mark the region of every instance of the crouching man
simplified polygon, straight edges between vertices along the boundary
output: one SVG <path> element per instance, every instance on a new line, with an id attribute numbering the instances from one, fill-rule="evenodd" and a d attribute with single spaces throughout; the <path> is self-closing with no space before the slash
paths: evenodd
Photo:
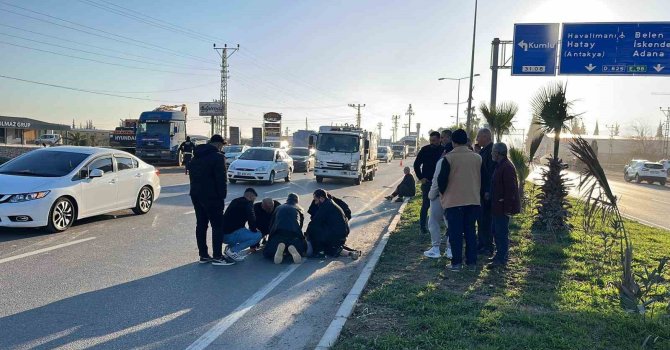
<path id="1" fill-rule="evenodd" d="M 343 210 L 329 198 L 325 190 L 319 189 L 314 192 L 314 201 L 318 206 L 318 210 L 309 223 L 307 231 L 307 238 L 312 248 L 308 255 L 318 256 L 322 253 L 331 257 L 348 256 L 355 260 L 359 258 L 361 253 L 360 251 L 343 249 L 348 235 L 350 231 L 348 220 Z"/>
<path id="2" fill-rule="evenodd" d="M 285 255 L 290 254 L 295 264 L 300 263 L 307 250 L 307 244 L 304 236 L 302 230 L 304 222 L 304 215 L 303 210 L 298 204 L 298 196 L 294 193 L 290 193 L 285 204 L 279 206 L 275 210 L 270 227 L 268 241 L 263 252 L 264 256 L 269 259 L 273 259 L 275 264 L 281 264 Z"/>

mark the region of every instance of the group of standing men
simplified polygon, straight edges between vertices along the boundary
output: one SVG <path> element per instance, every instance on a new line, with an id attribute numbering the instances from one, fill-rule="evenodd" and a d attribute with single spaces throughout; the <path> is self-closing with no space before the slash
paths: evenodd
<path id="1" fill-rule="evenodd" d="M 362 252 L 345 247 L 345 243 L 349 232 L 349 223 L 351 213 L 346 203 L 320 188 L 313 193 L 313 201 L 308 211 L 312 219 L 303 235 L 304 211 L 299 205 L 298 195 L 294 193 L 289 194 L 284 205 L 270 198 L 266 198 L 255 204 L 258 194 L 253 188 L 247 188 L 242 197 L 233 199 L 225 210 L 225 200 L 227 196 L 227 177 L 225 163 L 225 156 L 221 151 L 225 140 L 219 135 L 213 135 L 209 143 L 193 147 L 193 157 L 187 169 L 190 181 L 190 193 L 196 216 L 196 239 L 201 263 L 210 263 L 214 265 L 230 265 L 244 260 L 247 255 L 244 251 L 254 252 L 265 242 L 263 255 L 278 264 L 282 263 L 285 256 L 290 255 L 295 263 L 300 263 L 303 256 L 347 256 L 357 260 Z M 209 255 L 206 233 L 209 225 L 212 230 L 212 246 L 213 255 Z"/>
<path id="2" fill-rule="evenodd" d="M 493 143 L 491 130 L 485 128 L 478 131 L 474 149 L 464 129 L 435 132 L 430 133 L 430 144 L 421 148 L 414 162 L 415 175 L 421 183 L 422 201 L 419 224 L 422 233 L 431 232 L 431 247 L 423 254 L 430 258 L 439 258 L 441 254 L 440 247 L 442 242 L 441 223 L 445 223 L 447 227 L 447 242 L 444 257 L 451 259 L 450 270 L 459 271 L 463 266 L 463 240 L 465 240 L 465 265 L 475 268 L 478 254 L 489 256 L 490 265 L 486 266 L 490 269 L 506 266 L 508 260 L 509 242 L 509 220 L 511 216 L 520 212 L 520 202 L 516 170 L 507 157 L 508 149 L 504 143 Z"/>

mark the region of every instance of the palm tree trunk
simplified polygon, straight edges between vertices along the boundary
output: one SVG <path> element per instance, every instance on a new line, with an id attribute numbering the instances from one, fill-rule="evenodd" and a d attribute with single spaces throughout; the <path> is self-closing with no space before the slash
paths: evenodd
<path id="1" fill-rule="evenodd" d="M 560 143 L 560 131 L 556 131 L 554 137 L 554 151 L 553 158 L 556 160 L 558 160 L 558 156 Z"/>

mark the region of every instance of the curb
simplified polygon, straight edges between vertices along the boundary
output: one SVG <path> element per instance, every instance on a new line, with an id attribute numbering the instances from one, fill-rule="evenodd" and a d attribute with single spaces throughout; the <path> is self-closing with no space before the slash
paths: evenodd
<path id="1" fill-rule="evenodd" d="M 390 235 L 395 229 L 405 208 L 408 203 L 409 199 L 406 199 L 403 203 L 387 228 L 355 283 L 352 288 L 343 301 L 336 314 L 333 320 L 322 337 L 315 350 L 323 350 L 330 349 L 336 342 L 345 324 L 352 312 L 357 302 L 372 274 L 389 239 Z"/>

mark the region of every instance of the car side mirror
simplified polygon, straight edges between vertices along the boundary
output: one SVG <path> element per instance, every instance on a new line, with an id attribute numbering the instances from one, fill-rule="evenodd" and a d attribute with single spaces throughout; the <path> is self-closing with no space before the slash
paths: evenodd
<path id="1" fill-rule="evenodd" d="M 99 169 L 94 169 L 89 173 L 88 178 L 98 178 L 103 176 L 105 172 Z"/>

